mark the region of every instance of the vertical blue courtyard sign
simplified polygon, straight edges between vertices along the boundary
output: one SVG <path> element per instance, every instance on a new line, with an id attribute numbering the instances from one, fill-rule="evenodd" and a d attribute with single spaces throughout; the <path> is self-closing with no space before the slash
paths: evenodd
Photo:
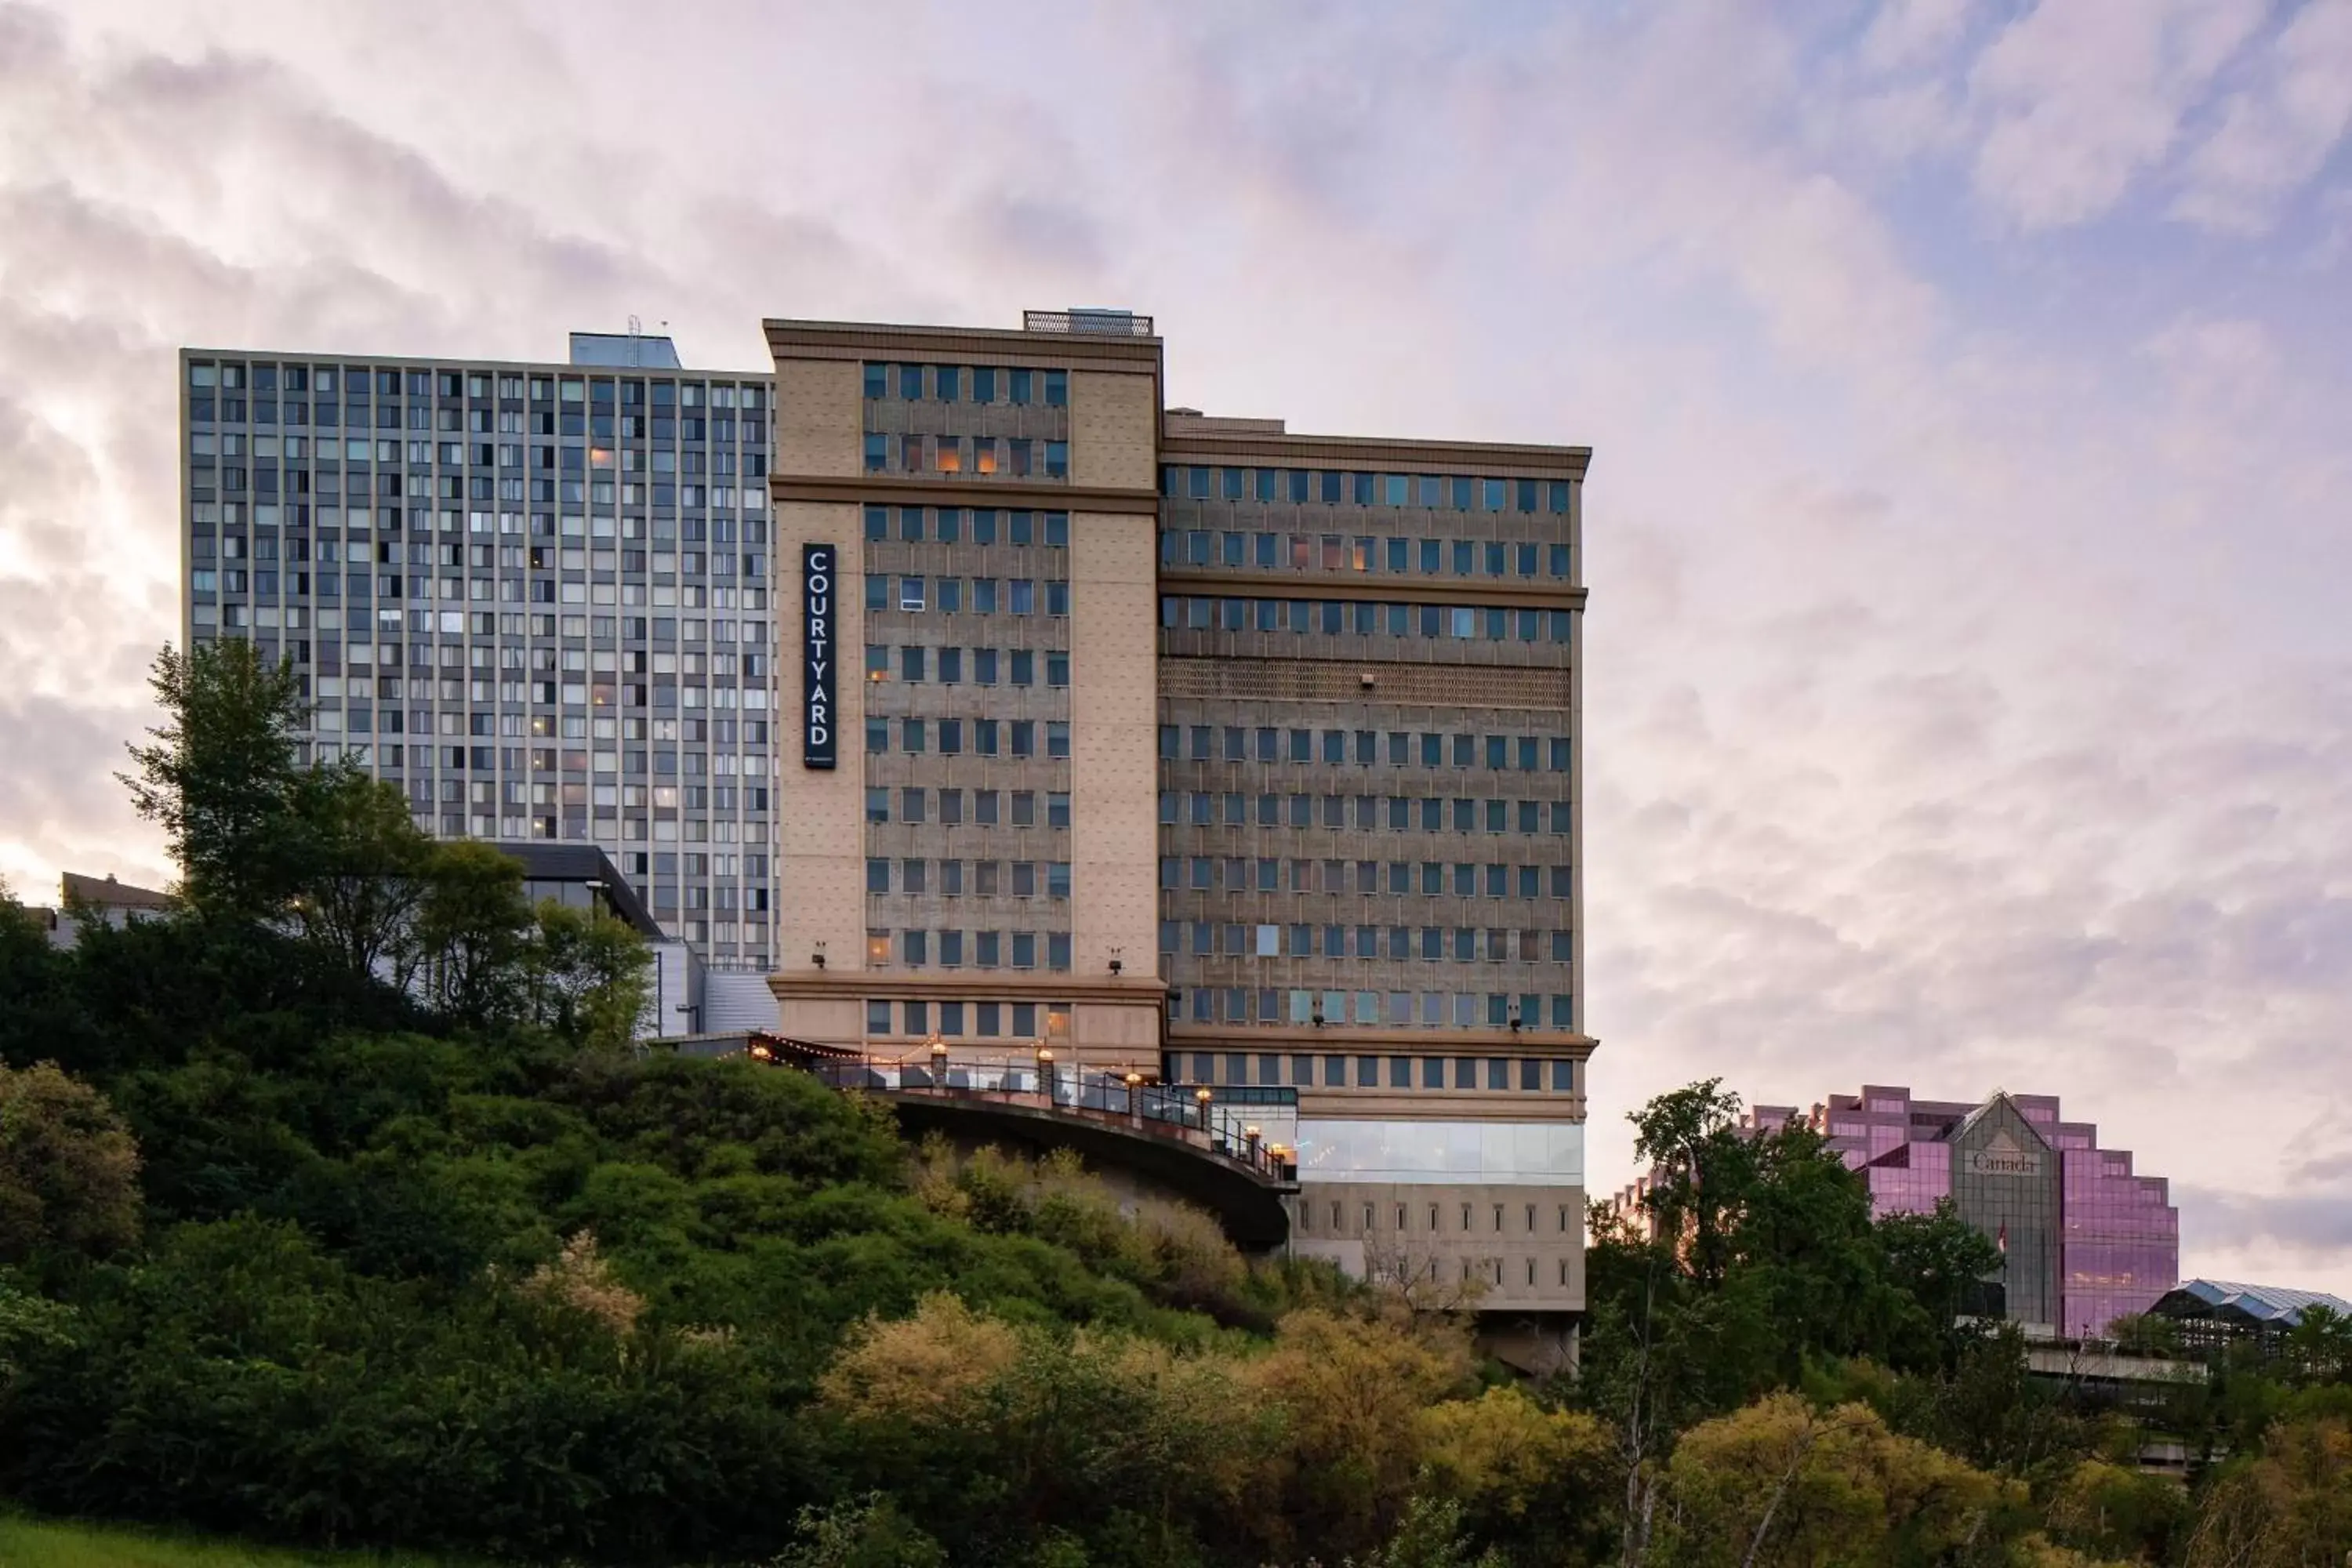
<path id="1" fill-rule="evenodd" d="M 834 619 L 835 546 L 807 542 L 803 549 L 804 705 L 803 766 L 812 770 L 833 770 L 836 765 L 835 711 L 835 635 Z"/>

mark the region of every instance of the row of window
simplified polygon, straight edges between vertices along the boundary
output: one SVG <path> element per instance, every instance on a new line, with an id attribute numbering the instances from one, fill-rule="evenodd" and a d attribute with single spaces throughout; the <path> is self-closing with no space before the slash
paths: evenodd
<path id="1" fill-rule="evenodd" d="M 760 619 L 744 619 L 739 623 L 733 618 L 615 616 L 540 614 L 444 612 L 438 628 L 444 639 L 461 636 L 544 638 L 559 636 L 570 641 L 589 637 L 638 641 L 702 643 L 707 631 L 710 643 L 766 647 L 769 623 Z M 367 626 L 355 625 L 344 632 L 351 640 L 352 663 L 371 663 Z M 597 671 L 616 670 L 617 650 L 601 647 L 589 654 Z M 401 662 L 398 643 L 380 645 L 378 662 L 393 666 Z M 571 661 L 589 650 L 574 647 L 564 649 L 566 669 L 583 668 Z M 321 642 L 321 661 L 331 666 L 336 641 Z M 429 625 L 418 629 L 427 637 L 436 628 Z"/>
<path id="2" fill-rule="evenodd" d="M 642 778 L 676 775 L 692 779 L 766 775 L 766 759 L 754 753 L 742 756 L 740 773 L 737 756 L 690 752 L 680 754 L 601 751 L 500 745 L 433 747 L 420 743 L 407 746 L 405 758 L 401 743 L 370 747 L 355 743 L 343 748 L 357 761 L 368 761 L 371 750 L 385 766 L 428 769 L 436 762 L 452 771 L 556 773 L 586 776 Z M 321 729 L 321 734 L 338 734 L 337 730 Z M 575 786 L 566 783 L 567 800 Z M 320 740 L 321 749 L 334 742 Z"/>
<path id="3" fill-rule="evenodd" d="M 1573 620 L 1570 611 L 1454 606 L 1381 602 L 1226 598 L 1162 595 L 1160 624 L 1166 629 L 1275 632 L 1306 635 L 1442 638 L 1570 644 Z"/>
<path id="4" fill-rule="evenodd" d="M 970 402 L 982 405 L 1003 403 L 1017 406 L 1035 404 L 1052 407 L 1066 406 L 1068 392 L 1067 370 L 867 362 L 863 368 L 863 396 L 869 401 L 893 398 L 908 401 Z"/>
<path id="5" fill-rule="evenodd" d="M 1573 1029 L 1573 998 L 1568 994 L 1364 991 L 1191 986 L 1171 991 L 1171 1020 L 1275 1026 L 1355 1024 L 1437 1028 L 1502 1027 Z M 1279 1063 L 1283 1058 L 1261 1057 L 1259 1061 Z M 1261 1083 L 1278 1083 L 1278 1078 L 1261 1078 Z"/>
<path id="6" fill-rule="evenodd" d="M 1566 542 L 1478 541 L 1423 538 L 1292 534 L 1256 532 L 1167 530 L 1160 534 L 1160 563 L 1167 567 L 1181 566 L 1339 571 L 1404 574 L 1535 578 L 1540 574 L 1563 580 L 1570 575 L 1570 548 Z"/>
<path id="7" fill-rule="evenodd" d="M 333 538 L 345 529 L 355 536 L 370 532 L 430 537 L 437 516 L 440 533 L 450 538 L 468 533 L 480 540 L 495 534 L 515 540 L 527 535 L 533 539 L 641 540 L 649 537 L 658 544 L 678 538 L 696 542 L 705 539 L 706 518 L 583 516 L 573 513 L 445 508 L 343 508 L 299 502 L 289 503 L 195 500 L 190 506 L 193 538 L 205 538 L 215 529 L 241 530 L 250 521 L 257 529 L 308 530 L 315 521 L 321 538 Z M 720 512 L 707 519 L 709 539 L 729 544 L 736 542 L 735 520 L 726 514 L 730 492 L 720 491 L 718 500 Z M 759 519 L 743 519 L 745 542 L 764 541 L 764 522 Z M 599 556 L 610 552 L 611 545 L 599 545 Z M 598 569 L 612 570 L 607 561 Z"/>
<path id="8" fill-rule="evenodd" d="M 470 667 L 478 679 L 488 679 L 494 668 L 514 679 L 529 673 L 551 678 L 561 672 L 585 676 L 591 668 L 592 651 L 584 647 L 477 642 L 469 647 L 453 640 L 438 645 L 438 666 L 448 672 Z M 630 648 L 593 650 L 593 663 L 596 673 L 667 676 L 762 677 L 770 673 L 771 656 L 763 652 L 704 652 L 698 647 L 691 650 Z M 435 668 L 435 645 L 427 640 L 408 644 L 409 665 L 421 671 Z M 351 661 L 354 667 L 373 665 L 367 642 L 351 643 Z M 332 668 L 334 643 L 321 645 L 322 663 Z M 720 622 L 727 629 L 726 644 L 733 644 L 734 622 Z M 321 686 L 320 696 L 336 694 L 333 688 Z M 397 659 L 398 645 L 383 645 Z M 367 694 L 355 687 L 353 696 Z"/>
<path id="9" fill-rule="evenodd" d="M 554 738 L 557 725 L 551 716 L 512 713 L 468 713 L 445 709 L 436 716 L 431 709 L 405 710 L 387 705 L 379 710 L 365 707 L 325 707 L 313 713 L 314 727 L 320 733 L 379 733 L 451 737 Z M 653 753 L 653 771 L 661 773 L 678 773 L 678 752 L 662 751 Z M 580 718 L 566 716 L 562 739 L 586 739 Z M 644 752 L 630 752 L 635 763 L 627 771 L 643 773 Z M 686 753 L 697 760 L 688 764 L 690 771 L 701 772 L 699 752 Z M 734 773 L 734 757 L 724 757 L 725 773 Z M 663 726 L 675 731 L 678 721 L 660 721 Z M 641 738 L 644 722 L 639 721 L 637 733 Z M 609 732 L 600 732 L 600 739 L 610 739 Z"/>
<path id="10" fill-rule="evenodd" d="M 584 816 L 558 816 L 543 813 L 528 816 L 478 814 L 441 813 L 437 819 L 439 831 L 444 837 L 587 840 L 591 826 Z M 611 812 L 601 812 L 596 826 L 596 839 L 608 843 L 618 837 L 636 842 L 736 842 L 736 825 L 726 820 L 712 824 L 689 819 L 683 824 L 673 818 L 623 817 L 616 820 Z M 413 812 L 412 819 L 418 829 L 429 835 L 436 831 L 436 817 L 429 812 Z M 766 843 L 765 825 L 754 825 L 744 830 L 744 842 Z M 346 748 L 354 765 L 366 766 L 363 748 Z M 322 748 L 322 760 L 331 763 L 336 758 L 331 748 Z M 755 940 L 765 942 L 765 936 L 755 924 Z"/>
<path id="11" fill-rule="evenodd" d="M 643 572 L 668 573 L 678 570 L 677 537 L 681 532 L 689 547 L 712 542 L 733 546 L 739 540 L 735 518 L 654 519 L 655 549 L 578 545 L 460 543 L 461 513 L 445 513 L 444 540 L 437 543 L 428 537 L 411 537 L 404 552 L 399 540 L 341 539 L 331 531 L 320 534 L 314 559 L 325 563 L 360 562 L 487 570 Z M 281 539 L 273 523 L 252 531 L 218 533 L 201 524 L 191 530 L 190 549 L 196 559 L 308 561 L 314 558 L 310 538 L 303 531 L 289 531 Z M 768 542 L 765 520 L 745 519 L 741 525 L 740 543 L 757 547 Z M 555 539 L 556 517 L 549 514 L 533 514 L 531 538 Z M 625 537 L 634 541 L 645 538 L 645 519 L 626 519 Z M 520 535 L 521 514 L 506 514 L 514 526 L 504 530 L 509 538 Z M 476 534 L 487 536 L 492 513 L 481 512 Z M 693 561 L 699 552 L 689 548 L 683 558 Z M 567 537 L 581 537 L 580 529 L 567 529 Z"/>
<path id="12" fill-rule="evenodd" d="M 397 397 L 481 400 L 492 395 L 494 378 L 490 373 L 333 365 L 194 362 L 189 366 L 191 391 L 335 394 L 339 387 L 353 401 Z M 616 399 L 624 406 L 706 406 L 709 407 L 756 411 L 766 407 L 766 386 L 755 384 L 708 384 L 698 381 L 619 378 Z M 496 374 L 495 395 L 507 400 L 528 396 L 533 401 L 610 404 L 615 401 L 615 377 Z"/>
<path id="13" fill-rule="evenodd" d="M 967 679 L 967 649 L 956 647 L 904 646 L 898 648 L 895 661 L 889 645 L 866 644 L 864 670 L 870 684 L 896 679 L 916 685 L 934 680 L 942 685 L 962 684 Z M 989 647 L 969 649 L 969 680 L 982 687 L 998 685 L 1002 670 L 1004 683 L 1018 688 L 1034 685 L 1040 652 L 1029 649 L 999 650 Z M 1069 654 L 1066 650 L 1043 649 L 1046 686 L 1066 688 L 1069 683 Z"/>
<path id="14" fill-rule="evenodd" d="M 1505 1234 L 1513 1215 L 1514 1205 L 1430 1202 L 1419 1205 L 1398 1201 L 1387 1205 L 1366 1202 L 1360 1205 L 1362 1232 L 1387 1229 L 1401 1233 L 1416 1230 L 1428 1234 Z M 1313 1217 L 1318 1207 L 1324 1211 L 1329 1232 L 1340 1231 L 1344 1223 L 1342 1202 L 1335 1200 L 1321 1204 L 1309 1198 L 1298 1205 L 1301 1229 L 1313 1228 Z M 1567 1235 L 1580 1231 L 1583 1216 L 1569 1205 L 1558 1205 L 1553 1234 Z M 1545 1227 L 1539 1217 L 1539 1205 L 1518 1205 L 1521 1234 L 1540 1234 Z M 1528 1283 L 1534 1283 L 1534 1259 L 1528 1259 Z M 1567 1283 L 1567 1261 L 1561 1259 L 1561 1283 Z M 1490 1259 L 1483 1261 L 1499 1268 L 1501 1259 Z M 1480 1215 L 1488 1216 L 1489 1223 L 1480 1225 Z"/>
<path id="15" fill-rule="evenodd" d="M 982 789 L 903 787 L 897 790 L 872 786 L 866 791 L 865 820 L 871 825 L 892 822 L 894 804 L 897 821 L 908 824 L 935 822 L 943 826 L 1035 826 L 1034 803 L 1037 792 Z M 1007 816 L 1003 811 L 1009 793 L 1013 815 Z"/>
<path id="16" fill-rule="evenodd" d="M 865 721 L 866 750 L 871 755 L 890 752 L 891 731 L 897 729 L 900 754 L 953 756 L 966 753 L 968 739 L 970 754 L 985 757 L 1003 755 L 1024 758 L 1036 755 L 1040 721 L 1027 720 L 963 719 L 890 719 L 877 717 Z M 1044 721 L 1046 757 L 1066 758 L 1070 755 L 1070 726 L 1067 721 Z"/>
<path id="17" fill-rule="evenodd" d="M 1038 543 L 1056 549 L 1069 545 L 1069 514 L 1065 511 L 1034 511 L 1021 510 L 866 506 L 864 510 L 864 538 L 868 541 L 929 542 L 949 544 L 1030 546 Z"/>
<path id="18" fill-rule="evenodd" d="M 281 586 L 288 597 L 363 600 L 377 598 L 486 604 L 585 604 L 589 602 L 676 606 L 683 591 L 702 592 L 702 585 L 656 584 L 650 593 L 643 583 L 625 584 L 617 595 L 607 582 L 596 595 L 583 581 L 560 584 L 552 577 L 473 577 L 413 575 L 289 569 L 190 565 L 189 582 L 192 593 L 255 594 L 265 598 L 277 596 Z M 684 556 L 686 577 L 735 578 L 736 557 L 688 552 Z M 760 578 L 762 558 L 747 554 L 740 560 L 746 577 Z"/>
<path id="19" fill-rule="evenodd" d="M 1044 866 L 1043 889 L 1045 897 L 1066 900 L 1070 895 L 1071 874 L 1069 862 L 1012 861 L 945 859 L 936 862 L 919 858 L 867 858 L 866 889 L 869 894 L 898 893 L 915 895 L 1034 898 L 1041 892 L 1040 866 Z M 1062 821 L 1055 826 L 1068 826 L 1066 796 Z"/>
<path id="20" fill-rule="evenodd" d="M 1159 730 L 1159 755 L 1164 760 L 1176 760 L 1372 765 L 1408 767 L 1568 772 L 1570 764 L 1570 742 L 1566 735 L 1509 735 L 1360 730 L 1161 724 Z"/>
<path id="21" fill-rule="evenodd" d="M 767 454 L 747 450 L 737 460 L 731 422 L 723 422 L 719 448 L 707 453 L 698 446 L 680 452 L 668 446 L 614 447 L 610 445 L 431 440 L 357 437 L 254 435 L 199 430 L 191 433 L 191 459 L 200 485 L 205 473 L 218 473 L 223 489 L 246 488 L 228 476 L 247 473 L 240 460 L 252 459 L 255 476 L 273 472 L 279 459 L 299 468 L 316 461 L 323 473 L 336 464 L 393 466 L 404 464 L 412 470 L 477 468 L 582 473 L 593 468 L 635 473 L 766 477 Z M 255 478 L 256 489 L 278 488 Z M 430 478 L 429 473 L 411 472 L 410 478 Z M 625 418 L 624 426 L 645 423 Z"/>
<path id="22" fill-rule="evenodd" d="M 1160 950 L 1171 955 L 1268 958 L 1311 958 L 1469 963 L 1570 963 L 1573 956 L 1572 933 L 1567 931 L 1360 924 L 1251 923 L 1169 920 L 1160 922 Z"/>
<path id="23" fill-rule="evenodd" d="M 1494 1091 L 1575 1092 L 1576 1061 L 1569 1058 L 1498 1058 L 1191 1052 L 1171 1053 L 1165 1060 L 1171 1074 L 1187 1082 L 1232 1086 L 1252 1085 L 1401 1089 L 1467 1089 Z M 1533 1227 L 1535 1208 L 1528 1205 L 1528 1224 Z"/>
<path id="24" fill-rule="evenodd" d="M 1566 898 L 1571 895 L 1572 870 L 1569 865 L 1521 865 L 1259 858 L 1164 857 L 1160 860 L 1160 887 L 1170 889 L 1349 894 L 1504 899 Z"/>
<path id="25" fill-rule="evenodd" d="M 867 473 L 884 472 L 996 475 L 1066 479 L 1068 473 L 1069 457 L 1067 441 L 978 436 L 866 434 L 863 440 L 863 467 Z"/>
<path id="26" fill-rule="evenodd" d="M 960 614 L 1030 616 L 1038 612 L 1038 581 L 1032 579 L 974 578 L 968 581 L 958 577 L 892 576 L 868 574 L 865 581 L 865 608 L 869 612 L 935 610 L 942 614 Z M 1066 579 L 1044 582 L 1044 610 L 1047 616 L 1065 616 L 1070 615 L 1071 585 Z"/>
<path id="27" fill-rule="evenodd" d="M 656 443 L 658 455 L 675 442 L 684 442 L 691 458 L 706 441 L 726 449 L 738 445 L 738 424 L 732 413 L 677 415 L 677 399 L 657 405 L 651 418 L 640 414 L 612 415 L 610 398 L 597 402 L 593 415 L 538 405 L 526 414 L 517 398 L 496 410 L 481 404 L 467 409 L 446 404 L 436 409 L 414 402 L 404 411 L 393 402 L 376 405 L 372 418 L 368 404 L 356 402 L 340 408 L 332 402 L 308 403 L 263 395 L 252 398 L 198 395 L 190 400 L 191 424 L 202 427 L 216 423 L 325 429 L 370 429 L 436 436 L 505 436 L 593 441 L 607 452 L 598 467 L 612 467 L 609 450 L 616 440 Z M 251 450 L 229 444 L 246 439 L 241 432 L 222 431 L 214 447 L 191 443 L 191 457 L 200 463 L 209 457 L 272 456 L 260 444 L 279 438 L 255 432 Z M 767 432 L 763 417 L 747 413 L 740 423 L 740 446 L 765 453 Z M 623 467 L 644 468 L 642 447 L 627 447 Z M 320 436 L 320 456 L 331 459 L 338 436 Z M 306 454 L 291 445 L 310 437 L 288 436 L 284 456 L 299 458 Z M 409 462 L 428 462 L 414 454 L 422 442 L 407 441 Z M 376 461 L 398 461 L 377 447 Z M 196 439 L 215 433 L 199 429 Z M 460 443 L 481 449 L 483 442 Z M 644 407 L 641 399 L 626 406 Z"/>
<path id="28" fill-rule="evenodd" d="M 1553 801 L 1262 793 L 1162 791 L 1159 801 L 1161 826 L 1282 826 L 1405 832 L 1568 834 L 1572 830 L 1573 803 L 1563 800 Z"/>
<path id="29" fill-rule="evenodd" d="M 1167 465 L 1162 468 L 1162 494 L 1174 499 L 1420 509 L 1465 511 L 1566 514 L 1570 509 L 1570 481 L 1310 469 Z"/>
<path id="30" fill-rule="evenodd" d="M 909 968 L 936 967 L 1026 970 L 1039 967 L 1040 940 L 1042 935 L 1045 970 L 1065 973 L 1071 969 L 1071 934 L 1066 931 L 933 931 L 918 929 L 897 931 L 869 928 L 866 942 L 868 968 L 888 967 L 895 962 Z M 957 1032 L 941 1026 L 941 1034 Z"/>
<path id="31" fill-rule="evenodd" d="M 299 469 L 286 486 L 286 494 L 320 499 L 322 516 L 345 495 L 354 500 L 399 497 L 564 506 L 572 510 L 592 504 L 601 510 L 615 506 L 699 509 L 709 506 L 726 511 L 737 508 L 755 513 L 765 510 L 768 492 L 761 489 L 659 481 L 654 483 L 596 481 L 445 477 L 436 484 L 404 485 L 400 474 L 379 474 L 372 488 L 362 475 L 355 475 L 348 490 L 332 470 L 321 470 L 315 476 Z M 264 469 L 253 493 L 274 497 L 278 486 L 267 478 L 276 471 Z M 244 492 L 243 483 L 232 482 L 220 487 L 231 495 Z M 227 470 L 227 475 L 243 476 L 240 470 Z"/>
<path id="32" fill-rule="evenodd" d="M 510 779 L 504 784 L 448 778 L 441 780 L 438 799 L 446 803 L 518 806 L 587 805 L 591 799 L 588 785 L 573 784 L 557 784 Z M 604 806 L 620 806 L 640 813 L 650 805 L 654 809 L 706 811 L 712 808 L 732 811 L 738 792 L 732 787 L 656 785 L 594 786 L 593 804 Z M 436 797 L 431 777 L 408 780 L 408 792 L 413 806 L 431 807 Z M 688 868 L 688 875 L 708 875 L 711 855 L 689 855 L 689 861 L 705 863 Z M 717 857 L 720 875 L 732 877 L 738 856 L 723 854 Z M 765 879 L 765 861 L 753 857 L 751 873 L 755 879 Z"/>

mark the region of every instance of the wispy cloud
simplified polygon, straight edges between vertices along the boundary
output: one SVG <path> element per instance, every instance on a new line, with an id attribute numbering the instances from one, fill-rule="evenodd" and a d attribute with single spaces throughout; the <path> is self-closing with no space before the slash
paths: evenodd
<path id="1" fill-rule="evenodd" d="M 1775 1101 L 1890 1079 L 1937 1095 L 2051 1089 L 2185 1191 L 2191 1253 L 2252 1269 L 2252 1237 L 2307 1282 L 2352 1286 L 2352 1237 L 2290 1203 L 2333 1146 L 2279 1141 L 2277 1099 L 2350 1093 L 2352 926 L 2352 637 L 2342 618 L 2347 322 L 2334 310 L 2352 249 L 2316 234 L 2343 123 L 2343 0 L 1883 5 L 1818 33 L 1768 7 L 1037 9 L 976 30 L 962 13 L 698 5 L 653 26 L 616 8 L 501 9 L 462 24 L 390 6 L 160 7 L 90 0 L 55 11 L 0 8 L 0 872 L 37 891 L 64 866 L 155 876 L 160 854 L 108 776 L 144 713 L 143 661 L 177 625 L 173 350 L 183 342 L 534 357 L 560 352 L 565 328 L 667 320 L 694 360 L 756 365 L 761 314 L 1009 321 L 1024 304 L 1121 302 L 1153 310 L 1170 336 L 1171 398 L 1339 430 L 1589 441 L 1588 863 L 1596 1184 L 1624 1172 L 1622 1108 L 1700 1073 Z"/>

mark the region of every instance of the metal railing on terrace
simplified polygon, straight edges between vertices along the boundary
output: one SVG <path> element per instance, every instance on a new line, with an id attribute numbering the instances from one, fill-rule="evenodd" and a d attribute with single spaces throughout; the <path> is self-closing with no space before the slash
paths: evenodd
<path id="1" fill-rule="evenodd" d="M 988 1103 L 1070 1117 L 1188 1145 L 1202 1153 L 1244 1168 L 1266 1182 L 1286 1184 L 1297 1181 L 1296 1150 L 1265 1140 L 1245 1109 L 1220 1102 L 1211 1089 L 1144 1081 L 1138 1076 L 1078 1069 L 1032 1055 L 994 1057 L 887 1057 L 841 1053 L 780 1039 L 765 1039 L 749 1047 L 752 1058 L 803 1068 L 836 1089 Z"/>
<path id="2" fill-rule="evenodd" d="M 1063 310 L 1024 310 L 1024 331 L 1032 332 L 1149 338 L 1154 335 L 1152 317 L 1124 310 L 1102 309 L 1074 309 Z"/>

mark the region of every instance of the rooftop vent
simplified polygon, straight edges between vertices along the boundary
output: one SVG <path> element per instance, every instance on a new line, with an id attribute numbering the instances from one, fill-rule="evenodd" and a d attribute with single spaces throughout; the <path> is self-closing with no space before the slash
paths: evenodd
<path id="1" fill-rule="evenodd" d="M 1030 332 L 1149 338 L 1153 335 L 1153 318 L 1123 310 L 1097 308 L 1074 308 L 1065 310 L 1024 310 L 1023 330 Z"/>

